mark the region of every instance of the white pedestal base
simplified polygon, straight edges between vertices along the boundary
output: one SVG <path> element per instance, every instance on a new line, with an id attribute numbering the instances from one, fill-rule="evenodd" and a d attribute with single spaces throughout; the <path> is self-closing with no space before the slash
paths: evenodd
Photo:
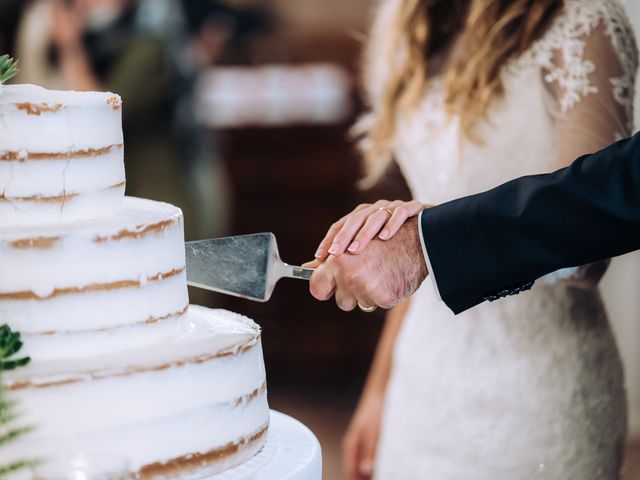
<path id="1" fill-rule="evenodd" d="M 209 478 L 208 480 L 322 480 L 322 462 L 320 445 L 314 434 L 304 425 L 291 417 L 272 410 L 267 442 L 261 452 L 242 465 Z"/>

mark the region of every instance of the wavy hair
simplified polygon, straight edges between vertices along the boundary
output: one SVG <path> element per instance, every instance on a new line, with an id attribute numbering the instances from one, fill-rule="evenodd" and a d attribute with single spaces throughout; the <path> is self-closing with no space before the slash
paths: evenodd
<path id="1" fill-rule="evenodd" d="M 362 185 L 371 186 L 383 176 L 392 160 L 396 121 L 398 116 L 416 106 L 422 98 L 430 77 L 429 64 L 436 54 L 456 44 L 442 74 L 445 90 L 445 104 L 447 113 L 460 119 L 461 131 L 466 138 L 477 143 L 483 142 L 474 131 L 474 125 L 480 118 L 485 117 L 491 100 L 504 92 L 500 74 L 501 68 L 509 59 L 525 52 L 543 32 L 554 15 L 562 6 L 562 0 L 383 0 L 377 12 L 365 54 L 364 83 L 368 98 L 369 113 L 353 130 L 361 139 L 359 145 L 365 157 L 366 175 Z"/>

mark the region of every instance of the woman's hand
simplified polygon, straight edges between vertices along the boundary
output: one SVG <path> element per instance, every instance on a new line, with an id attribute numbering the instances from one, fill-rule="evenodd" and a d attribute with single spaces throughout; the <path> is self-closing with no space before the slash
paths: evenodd
<path id="1" fill-rule="evenodd" d="M 373 470 L 380 429 L 384 399 L 384 392 L 369 392 L 365 391 L 353 416 L 343 440 L 343 467 L 346 480 L 370 480 L 373 475 Z"/>
<path id="2" fill-rule="evenodd" d="M 394 236 L 407 219 L 420 213 L 426 206 L 415 200 L 410 202 L 380 200 L 373 204 L 362 204 L 350 213 L 343 217 L 331 226 L 327 234 L 320 244 L 315 255 L 316 259 L 323 261 L 330 255 L 338 256 L 347 251 L 353 254 L 357 254 L 363 251 L 370 242 L 376 235 L 383 240 L 388 240 Z"/>

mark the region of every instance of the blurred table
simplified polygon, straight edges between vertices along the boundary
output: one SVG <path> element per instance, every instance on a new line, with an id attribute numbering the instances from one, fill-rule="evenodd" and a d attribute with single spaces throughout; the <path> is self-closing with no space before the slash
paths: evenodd
<path id="1" fill-rule="evenodd" d="M 260 452 L 248 461 L 237 467 L 209 478 L 211 480 L 322 480 L 322 464 L 320 444 L 314 434 L 304 425 L 291 417 L 272 410 L 267 442 Z"/>
<path id="2" fill-rule="evenodd" d="M 312 63 L 300 65 L 274 65 L 218 67 L 203 75 L 199 82 L 198 92 L 197 113 L 200 123 L 214 129 L 257 127 L 283 127 L 305 125 L 332 125 L 342 123 L 352 115 L 353 109 L 352 84 L 351 79 L 345 69 L 332 63 Z"/>

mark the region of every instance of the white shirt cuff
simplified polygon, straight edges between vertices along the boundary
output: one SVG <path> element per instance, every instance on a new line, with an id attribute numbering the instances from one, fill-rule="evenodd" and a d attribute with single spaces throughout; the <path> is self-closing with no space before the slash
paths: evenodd
<path id="1" fill-rule="evenodd" d="M 429 276 L 433 285 L 438 300 L 442 300 L 432 266 L 429 258 L 423 233 L 422 224 L 422 217 L 424 210 L 419 214 L 418 221 L 418 227 L 421 244 L 423 253 L 426 263 L 428 270 Z"/>

